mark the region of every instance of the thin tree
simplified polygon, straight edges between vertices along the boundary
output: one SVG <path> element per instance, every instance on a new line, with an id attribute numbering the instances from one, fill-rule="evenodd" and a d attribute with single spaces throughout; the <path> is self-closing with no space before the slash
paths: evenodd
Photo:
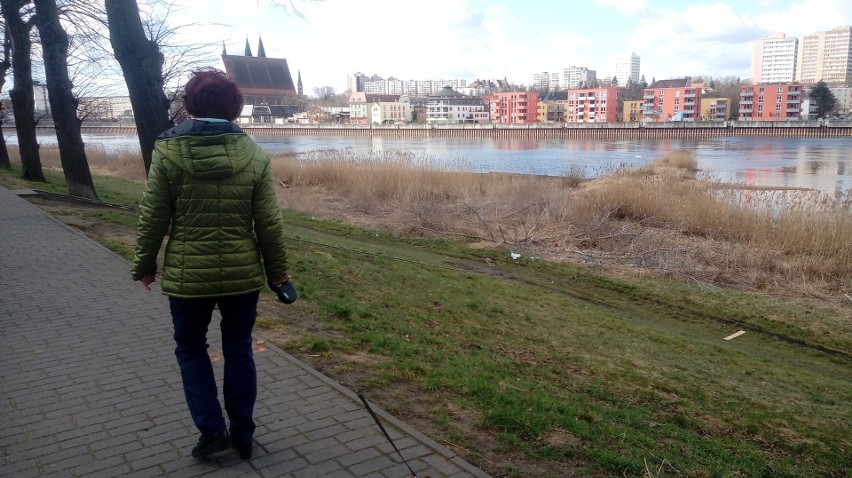
<path id="1" fill-rule="evenodd" d="M 11 67 L 11 43 L 4 21 L 3 24 L 3 48 L 2 58 L 0 58 L 0 91 L 4 85 L 7 73 Z M 11 169 L 11 163 L 2 129 L 2 126 L 5 115 L 3 111 L 4 103 L 0 102 L 0 168 L 7 169 Z"/>
<path id="2" fill-rule="evenodd" d="M 173 125 L 169 115 L 169 101 L 164 92 L 163 67 L 165 59 L 158 45 L 146 36 L 136 0 L 106 0 L 105 4 L 111 43 L 116 58 L 120 64 L 130 97 L 146 174 L 150 167 L 154 144 L 158 135 Z"/>
<path id="3" fill-rule="evenodd" d="M 809 98 L 814 101 L 817 107 L 817 118 L 824 118 L 834 110 L 837 104 L 837 99 L 824 81 L 820 80 L 813 88 L 809 94 Z"/>
<path id="4" fill-rule="evenodd" d="M 49 102 L 54 123 L 63 171 L 66 181 L 68 193 L 74 196 L 92 199 L 97 198 L 81 134 L 80 122 L 77 116 L 77 101 L 73 92 L 73 86 L 69 78 L 67 61 L 69 42 L 67 34 L 61 25 L 57 5 L 54 0 L 34 0 L 36 12 L 36 25 L 42 45 Z"/>
<path id="5" fill-rule="evenodd" d="M 36 130 L 35 104 L 33 87 L 30 32 L 35 22 L 32 10 L 23 8 L 29 6 L 28 2 L 20 0 L 0 0 L 0 5 L 5 23 L 6 30 L 11 46 L 11 60 L 14 78 L 13 87 L 10 92 L 15 119 L 16 133 L 22 168 L 22 176 L 23 180 L 46 182 L 40 159 Z"/>

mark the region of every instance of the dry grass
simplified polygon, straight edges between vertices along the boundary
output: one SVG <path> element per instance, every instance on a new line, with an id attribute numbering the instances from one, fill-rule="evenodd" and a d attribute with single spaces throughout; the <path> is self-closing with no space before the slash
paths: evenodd
<path id="1" fill-rule="evenodd" d="M 146 175 L 140 153 L 121 150 L 117 151 L 109 151 L 99 145 L 88 145 L 85 147 L 87 160 L 91 171 L 96 174 L 119 177 L 136 181 L 145 181 Z M 61 169 L 61 161 L 57 145 L 42 146 L 39 150 L 42 168 Z M 20 163 L 20 155 L 17 146 L 7 146 L 12 162 Z"/>
<path id="2" fill-rule="evenodd" d="M 274 156 L 273 171 L 280 184 L 279 196 L 286 207 L 305 211 L 317 216 L 390 230 L 397 234 L 462 238 L 487 247 L 506 247 L 515 252 L 557 260 L 570 260 L 658 276 L 667 276 L 707 285 L 724 285 L 821 297 L 852 288 L 852 192 L 833 196 L 813 191 L 791 190 L 756 190 L 696 178 L 696 161 L 689 151 L 676 151 L 637 170 L 619 170 L 602 179 L 586 180 L 579 169 L 567 178 L 497 173 L 483 174 L 442 169 L 431 158 L 416 154 L 399 154 L 360 156 L 344 151 L 330 150 L 297 155 Z M 93 173 L 143 181 L 145 177 L 141 159 L 137 154 L 108 152 L 99 146 L 87 147 L 87 157 Z M 42 164 L 47 168 L 61 168 L 57 148 L 41 148 Z M 13 160 L 18 159 L 16 148 L 9 148 Z"/>
<path id="3" fill-rule="evenodd" d="M 732 285 L 763 290 L 776 290 L 813 295 L 848 290 L 852 282 L 852 198 L 849 194 L 832 197 L 812 191 L 752 191 L 695 178 L 696 162 L 691 153 L 678 150 L 638 170 L 618 171 L 608 177 L 592 180 L 507 174 L 482 174 L 439 170 L 429 159 L 414 155 L 374 156 L 364 157 L 337 151 L 323 151 L 300 156 L 286 155 L 274 158 L 274 171 L 282 186 L 280 196 L 287 207 L 308 211 L 315 215 L 388 229 L 400 234 L 463 237 L 488 246 L 502 246 L 525 254 L 565 260 L 575 260 L 695 281 L 702 284 Z"/>

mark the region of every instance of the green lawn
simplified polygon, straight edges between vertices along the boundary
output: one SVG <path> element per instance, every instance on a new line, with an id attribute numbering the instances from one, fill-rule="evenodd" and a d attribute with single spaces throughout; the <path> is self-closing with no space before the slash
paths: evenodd
<path id="1" fill-rule="evenodd" d="M 508 251 L 472 249 L 462 243 L 394 237 L 384 233 L 314 219 L 296 211 L 286 211 L 292 274 L 302 297 L 293 307 L 280 306 L 274 317 L 261 317 L 258 324 L 267 331 L 279 328 L 298 330 L 278 345 L 309 360 L 345 384 L 365 389 L 370 399 L 403 418 L 427 420 L 433 439 L 458 447 L 463 457 L 496 475 L 527 476 L 531 462 L 544 469 L 577 468 L 578 476 L 846 477 L 852 468 L 850 426 L 852 396 L 851 311 L 742 292 L 693 287 L 675 281 L 619 278 L 604 271 L 525 258 L 510 260 Z M 134 206 L 142 188 L 140 184 L 100 179 L 96 182 L 101 199 Z M 125 226 L 133 222 L 126 214 L 99 212 L 91 217 Z M 518 461 L 508 465 L 488 460 L 501 453 Z M 748 333 L 729 342 L 721 339 L 740 329 Z M 3 183 L 11 184 L 14 172 L 0 174 Z"/>

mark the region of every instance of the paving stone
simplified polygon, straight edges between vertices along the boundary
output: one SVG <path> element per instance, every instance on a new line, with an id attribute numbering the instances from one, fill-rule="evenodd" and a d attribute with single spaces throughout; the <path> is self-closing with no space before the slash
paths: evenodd
<path id="1" fill-rule="evenodd" d="M 0 475 L 21 478 L 54 476 L 215 477 L 322 477 L 406 476 L 408 472 L 388 450 L 389 445 L 352 391 L 317 372 L 271 344 L 256 356 L 259 385 L 258 392 L 256 445 L 253 460 L 243 461 L 234 452 L 212 461 L 199 461 L 188 455 L 198 436 L 187 410 L 174 351 L 168 302 L 155 284 L 151 293 L 129 279 L 128 262 L 0 186 L 0 313 L 4 328 L 0 340 L 0 413 L 7 421 L 0 431 L 4 462 Z M 437 444 L 396 422 L 385 424 L 414 469 L 437 476 L 488 476 L 458 458 L 446 459 Z M 210 351 L 222 351 L 215 327 L 210 327 Z M 45 295 L 44 284 L 58 277 L 69 279 Z M 223 362 L 214 364 L 218 387 L 222 386 Z"/>

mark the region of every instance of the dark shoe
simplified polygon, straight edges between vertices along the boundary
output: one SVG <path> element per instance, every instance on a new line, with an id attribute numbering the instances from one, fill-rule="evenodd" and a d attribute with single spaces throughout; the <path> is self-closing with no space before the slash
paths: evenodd
<path id="1" fill-rule="evenodd" d="M 233 445 L 237 451 L 241 459 L 250 459 L 252 455 L 253 447 L 252 441 L 246 444 L 234 442 Z"/>
<path id="2" fill-rule="evenodd" d="M 192 450 L 192 457 L 205 458 L 209 456 L 229 449 L 231 445 L 230 440 L 227 434 L 215 435 L 202 434 L 196 446 Z"/>

